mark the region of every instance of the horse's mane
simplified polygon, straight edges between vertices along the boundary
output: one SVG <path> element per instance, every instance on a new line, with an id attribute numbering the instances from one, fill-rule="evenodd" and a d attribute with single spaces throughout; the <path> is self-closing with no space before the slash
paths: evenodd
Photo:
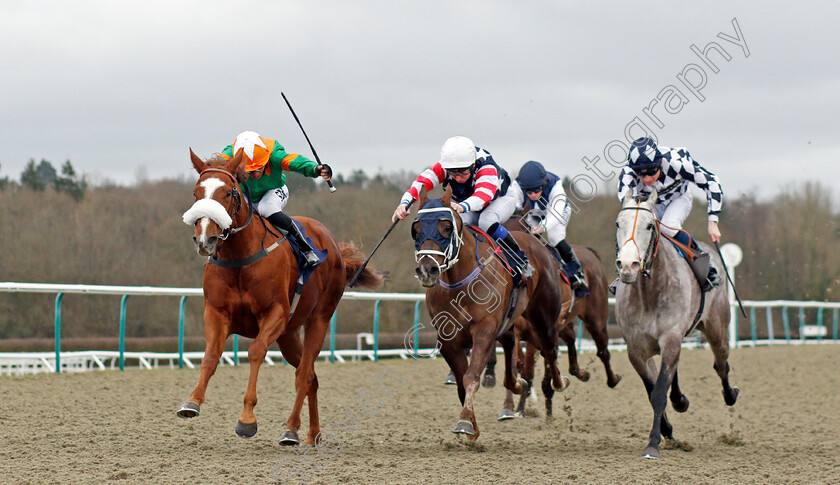
<path id="1" fill-rule="evenodd" d="M 633 195 L 633 200 L 640 203 L 647 202 L 649 199 L 651 194 L 646 194 L 641 192 L 637 195 Z"/>

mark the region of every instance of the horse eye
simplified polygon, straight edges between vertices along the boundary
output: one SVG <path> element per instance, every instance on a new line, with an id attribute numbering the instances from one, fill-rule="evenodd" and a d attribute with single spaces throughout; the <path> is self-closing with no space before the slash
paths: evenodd
<path id="1" fill-rule="evenodd" d="M 440 229 L 439 229 L 441 234 L 445 237 L 450 237 L 453 229 L 451 223 L 446 222 L 441 225 Z"/>
<path id="2" fill-rule="evenodd" d="M 620 228 L 620 226 L 619 222 L 616 222 L 616 227 L 619 228 Z"/>
<path id="3" fill-rule="evenodd" d="M 232 194 L 232 190 L 228 190 L 225 196 L 226 198 L 230 198 Z"/>
<path id="4" fill-rule="evenodd" d="M 651 223 L 649 223 L 647 228 L 648 230 L 652 230 L 653 228 L 653 224 Z"/>
<path id="5" fill-rule="evenodd" d="M 419 222 L 415 222 L 411 227 L 411 231 L 412 239 L 416 240 L 418 236 L 419 232 Z"/>

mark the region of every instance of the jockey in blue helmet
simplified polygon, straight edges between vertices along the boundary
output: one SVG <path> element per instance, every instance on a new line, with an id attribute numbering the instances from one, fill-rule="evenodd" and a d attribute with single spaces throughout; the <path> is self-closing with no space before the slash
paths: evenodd
<path id="1" fill-rule="evenodd" d="M 629 193 L 635 196 L 648 195 L 656 188 L 658 196 L 653 210 L 661 224 L 661 232 L 673 238 L 686 246 L 690 246 L 697 255 L 697 260 L 708 260 L 708 254 L 699 249 L 694 241 L 682 227 L 689 214 L 692 204 L 692 198 L 689 188 L 689 181 L 704 190 L 707 196 L 708 232 L 712 242 L 720 242 L 721 235 L 718 225 L 718 215 L 721 211 L 723 198 L 721 186 L 715 175 L 693 160 L 685 148 L 670 148 L 658 145 L 648 136 L 634 141 L 628 155 L 628 164 L 623 168 L 618 185 L 618 197 L 621 201 Z M 720 276 L 712 265 L 709 270 L 703 289 L 708 291 L 719 284 Z M 610 288 L 614 293 L 612 284 Z"/>
<path id="2" fill-rule="evenodd" d="M 584 291 L 588 289 L 583 271 L 583 267 L 566 239 L 566 229 L 571 213 L 571 208 L 568 203 L 561 179 L 553 173 L 546 171 L 543 165 L 535 161 L 528 161 L 521 168 L 515 182 L 518 187 L 517 194 L 517 209 L 522 211 L 529 200 L 532 208 L 523 220 L 529 227 L 532 234 L 537 235 L 544 233 L 550 245 L 556 248 L 563 261 L 565 269 L 569 276 L 572 289 Z"/>

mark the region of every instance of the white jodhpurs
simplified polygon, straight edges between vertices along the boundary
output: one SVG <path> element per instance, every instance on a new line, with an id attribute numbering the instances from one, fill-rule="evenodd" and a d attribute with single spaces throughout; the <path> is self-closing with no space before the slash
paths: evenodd
<path id="1" fill-rule="evenodd" d="M 281 211 L 284 209 L 288 202 L 289 196 L 289 191 L 287 186 L 283 186 L 283 187 L 271 190 L 265 193 L 256 206 L 257 211 L 261 216 L 266 217 Z"/>
<path id="2" fill-rule="evenodd" d="M 656 204 L 654 207 L 655 214 L 661 223 L 661 232 L 672 237 L 681 229 L 690 212 L 692 205 L 692 197 L 690 191 L 686 191 L 685 193 L 666 204 Z"/>

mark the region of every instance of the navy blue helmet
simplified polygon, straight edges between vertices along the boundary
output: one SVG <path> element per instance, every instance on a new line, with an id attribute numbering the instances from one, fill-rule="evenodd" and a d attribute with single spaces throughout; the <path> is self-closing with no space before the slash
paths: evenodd
<path id="1" fill-rule="evenodd" d="M 542 187 L 547 183 L 548 179 L 546 171 L 541 163 L 534 161 L 529 161 L 523 165 L 516 179 L 517 182 L 522 189 L 534 189 Z"/>

